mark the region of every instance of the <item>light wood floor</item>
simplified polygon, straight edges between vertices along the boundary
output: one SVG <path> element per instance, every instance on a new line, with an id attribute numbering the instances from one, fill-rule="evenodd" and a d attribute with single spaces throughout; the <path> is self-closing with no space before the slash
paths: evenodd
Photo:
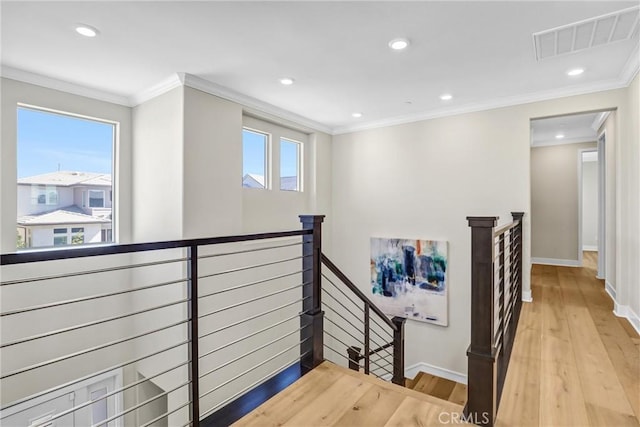
<path id="1" fill-rule="evenodd" d="M 497 426 L 638 426 L 640 414 L 640 339 L 627 320 L 616 317 L 612 312 L 614 304 L 605 292 L 603 281 L 595 278 L 596 268 L 595 253 L 585 252 L 583 268 L 575 268 L 534 265 L 532 271 L 533 304 L 524 302 L 497 419 Z"/>
<path id="2" fill-rule="evenodd" d="M 407 379 L 405 384 L 407 388 L 447 401 L 463 406 L 466 404 L 467 396 L 467 386 L 444 378 L 439 377 L 423 372 L 419 372 L 413 380 Z"/>
<path id="3" fill-rule="evenodd" d="M 435 426 L 452 425 L 451 420 L 462 412 L 462 406 L 380 380 L 376 378 L 335 365 L 330 362 L 325 362 L 312 371 L 238 421 L 234 426 L 358 426 L 366 427 L 400 426 Z"/>

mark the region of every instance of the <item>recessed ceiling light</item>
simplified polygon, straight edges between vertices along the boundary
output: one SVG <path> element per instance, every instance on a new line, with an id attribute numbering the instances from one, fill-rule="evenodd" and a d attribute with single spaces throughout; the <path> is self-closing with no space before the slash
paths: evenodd
<path id="1" fill-rule="evenodd" d="M 358 112 L 354 112 L 353 114 L 352 112 L 352 117 L 357 118 L 358 118 L 362 117 L 362 113 Z"/>
<path id="2" fill-rule="evenodd" d="M 576 76 L 581 75 L 584 71 L 585 70 L 581 68 L 577 68 L 575 69 L 569 70 L 567 73 L 568 76 Z"/>
<path id="3" fill-rule="evenodd" d="M 391 40 L 388 44 L 391 49 L 396 50 L 402 50 L 406 49 L 409 45 L 409 40 L 408 40 L 404 38 L 398 38 Z"/>
<path id="4" fill-rule="evenodd" d="M 440 99 L 444 101 L 447 101 L 452 99 L 453 98 L 451 94 L 444 94 L 440 96 Z"/>
<path id="5" fill-rule="evenodd" d="M 282 78 L 279 80 L 282 85 L 291 85 L 293 84 L 295 80 L 293 78 L 285 77 L 286 78 Z"/>
<path id="6" fill-rule="evenodd" d="M 80 24 L 75 27 L 75 31 L 79 34 L 86 37 L 94 37 L 98 34 L 98 30 L 95 28 L 84 24 Z"/>
<path id="7" fill-rule="evenodd" d="M 556 134 L 555 138 L 558 139 L 562 139 L 566 136 L 565 135 L 561 133 L 557 133 L 559 134 Z"/>

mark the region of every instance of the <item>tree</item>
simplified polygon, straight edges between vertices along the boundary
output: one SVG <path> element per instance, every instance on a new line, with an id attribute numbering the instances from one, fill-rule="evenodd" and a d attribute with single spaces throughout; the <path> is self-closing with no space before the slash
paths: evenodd
<path id="1" fill-rule="evenodd" d="M 20 234 L 21 233 L 17 232 L 17 237 L 16 248 L 21 249 L 26 247 L 25 241 L 24 240 Z"/>
<path id="2" fill-rule="evenodd" d="M 84 237 L 83 233 L 77 233 L 72 236 L 71 243 L 72 245 L 79 244 L 83 244 L 84 242 Z"/>

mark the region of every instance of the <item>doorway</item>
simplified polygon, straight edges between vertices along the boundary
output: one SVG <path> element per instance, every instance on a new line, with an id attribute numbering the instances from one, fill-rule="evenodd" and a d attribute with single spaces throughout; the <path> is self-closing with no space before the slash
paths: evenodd
<path id="1" fill-rule="evenodd" d="M 585 263 L 592 263 L 598 278 L 605 278 L 606 236 L 606 126 L 609 110 L 531 119 L 531 246 L 532 263 L 563 266 L 580 267 Z"/>

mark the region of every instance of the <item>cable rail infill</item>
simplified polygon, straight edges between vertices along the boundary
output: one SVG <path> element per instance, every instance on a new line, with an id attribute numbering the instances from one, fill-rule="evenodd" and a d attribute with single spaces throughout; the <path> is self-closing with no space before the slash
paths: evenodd
<path id="1" fill-rule="evenodd" d="M 301 259 L 313 256 L 311 255 L 303 255 L 299 256 L 280 260 L 270 262 L 243 267 L 234 268 L 220 272 L 212 273 L 204 275 L 199 276 L 198 279 L 204 279 L 237 272 L 242 271 L 269 266 Z"/>
<path id="2" fill-rule="evenodd" d="M 266 311 L 258 314 L 233 323 L 201 335 L 197 338 L 201 339 L 219 332 L 246 322 L 274 312 L 281 309 L 295 304 L 303 301 L 312 297 L 308 296 L 297 300 Z M 305 314 L 305 312 L 299 314 Z"/>
<path id="3" fill-rule="evenodd" d="M 89 322 L 82 324 L 56 330 L 51 332 L 47 332 L 31 336 L 23 339 L 17 340 L 0 345 L 0 349 L 3 348 L 39 339 L 45 338 L 59 334 L 85 328 L 133 316 L 183 303 L 188 302 L 188 298 L 181 300 L 133 312 L 99 320 Z"/>
<path id="4" fill-rule="evenodd" d="M 56 392 L 76 384 L 87 380 L 107 373 L 116 369 L 120 369 L 126 366 L 157 355 L 190 343 L 190 340 L 184 340 L 184 341 L 135 359 L 132 359 L 122 364 L 109 367 L 99 371 L 54 387 L 24 398 L 15 401 L 5 407 L 1 408 L 0 413 L 10 408 L 31 401 L 29 400 L 37 399 L 48 394 Z M 8 415 L 0 416 L 0 420 L 8 417 Z"/>
<path id="5" fill-rule="evenodd" d="M 202 359 L 218 351 L 231 346 L 240 342 L 246 339 L 259 334 L 280 325 L 300 317 L 300 313 L 295 315 L 259 330 L 252 333 L 243 337 L 230 342 L 223 345 L 215 348 L 199 356 L 199 359 Z M 308 327 L 311 323 L 308 323 L 304 328 Z"/>
<path id="6" fill-rule="evenodd" d="M 263 299 L 286 292 L 294 289 L 301 288 L 307 285 L 311 284 L 311 282 L 306 282 L 276 291 L 257 297 L 224 307 L 202 315 L 198 315 L 198 320 L 233 308 L 253 302 Z"/>
<path id="7" fill-rule="evenodd" d="M 343 283 L 363 302 L 370 306 L 371 310 L 387 323 L 387 324 L 392 330 L 397 331 L 397 326 L 369 299 L 334 263 L 323 253 L 321 253 L 321 262 Z"/>
<path id="8" fill-rule="evenodd" d="M 227 292 L 232 291 L 254 285 L 268 282 L 274 280 L 291 276 L 313 270 L 311 269 L 304 269 L 306 270 L 301 270 L 290 273 L 285 274 L 271 277 L 264 279 L 235 286 L 221 290 L 216 291 L 208 294 L 201 295 L 200 294 L 198 298 L 200 299 L 220 294 Z"/>
<path id="9" fill-rule="evenodd" d="M 55 307 L 98 299 L 130 293 L 169 285 L 188 282 L 189 278 L 184 278 L 160 283 L 158 284 L 144 286 L 122 291 L 100 294 L 87 297 L 82 297 L 53 303 L 45 304 L 19 309 L 11 310 L 6 312 L 0 313 L 0 317 L 2 317 L 34 311 Z"/>
<path id="10" fill-rule="evenodd" d="M 144 267 L 160 265 L 188 261 L 187 257 L 179 258 L 174 259 L 128 265 L 124 266 L 112 267 L 102 269 L 86 270 L 77 272 L 44 276 L 0 282 L 0 286 L 8 286 L 18 284 L 50 280 L 62 279 L 66 278 L 92 274 L 96 274 L 108 272 L 125 270 Z"/>
<path id="11" fill-rule="evenodd" d="M 200 375 L 199 378 L 204 378 L 212 373 L 217 371 L 250 355 L 288 337 L 305 329 L 305 327 L 301 327 L 286 334 L 269 342 L 251 350 L 244 354 L 226 362 Z"/>
<path id="12" fill-rule="evenodd" d="M 186 319 L 175 323 L 140 334 L 117 340 L 104 344 L 62 356 L 42 362 L 20 369 L 10 372 L 0 377 L 0 380 L 7 378 L 26 372 L 63 361 L 72 358 L 76 357 L 116 345 L 152 334 L 158 332 L 178 326 L 189 322 L 191 319 Z"/>
<path id="13" fill-rule="evenodd" d="M 206 255 L 202 255 L 198 257 L 199 260 L 204 259 L 214 258 L 224 256 L 254 252 L 275 249 L 284 248 L 294 246 L 302 245 L 304 242 L 297 242 L 295 243 L 280 245 L 251 249 L 249 249 L 238 251 L 226 252 Z"/>
<path id="14" fill-rule="evenodd" d="M 278 374 L 282 372 L 292 366 L 295 362 L 308 355 L 312 351 L 308 351 L 304 353 L 283 365 L 245 388 L 211 408 L 201 414 L 203 416 L 215 411 L 227 403 L 233 400 L 247 391 L 253 388 L 257 385 L 266 380 L 273 377 Z"/>
<path id="15" fill-rule="evenodd" d="M 308 337 L 287 348 L 272 356 L 266 359 L 258 364 L 228 380 L 216 386 L 203 394 L 200 394 L 200 399 L 225 386 L 230 383 L 263 365 L 293 349 L 298 347 L 312 337 Z"/>

